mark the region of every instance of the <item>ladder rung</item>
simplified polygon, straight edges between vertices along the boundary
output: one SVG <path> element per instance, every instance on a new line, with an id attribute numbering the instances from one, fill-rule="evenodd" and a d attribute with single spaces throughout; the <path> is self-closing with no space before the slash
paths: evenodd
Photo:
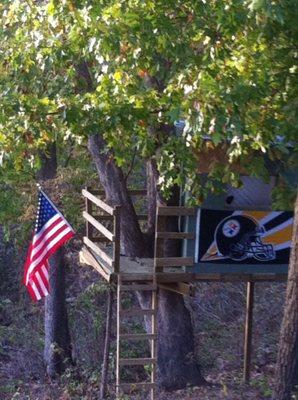
<path id="1" fill-rule="evenodd" d="M 128 366 L 139 365 L 156 364 L 157 360 L 154 358 L 129 358 L 127 359 L 120 359 L 119 362 L 119 366 Z"/>
<path id="2" fill-rule="evenodd" d="M 136 388 L 139 388 L 152 389 L 156 388 L 156 384 L 155 383 L 147 382 L 139 382 L 137 383 L 121 383 L 120 382 L 119 387 L 125 390 L 132 390 Z"/>
<path id="3" fill-rule="evenodd" d="M 129 310 L 120 310 L 120 313 L 121 317 L 136 316 L 152 315 L 156 314 L 156 311 L 152 309 L 131 309 Z"/>
<path id="4" fill-rule="evenodd" d="M 155 340 L 157 339 L 157 335 L 155 334 L 120 334 L 119 339 L 122 340 L 133 340 L 131 341 L 138 340 Z"/>
<path id="5" fill-rule="evenodd" d="M 148 284 L 149 285 L 143 284 L 134 284 L 130 285 L 120 285 L 120 290 L 123 291 L 150 291 L 158 289 L 156 285 Z"/>

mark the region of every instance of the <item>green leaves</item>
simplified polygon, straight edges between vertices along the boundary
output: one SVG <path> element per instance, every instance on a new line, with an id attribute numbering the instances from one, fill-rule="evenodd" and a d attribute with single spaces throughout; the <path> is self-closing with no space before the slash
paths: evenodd
<path id="1" fill-rule="evenodd" d="M 297 2 L 290 0 L 282 2 L 226 0 L 192 1 L 90 0 L 50 1 L 45 4 L 31 0 L 26 2 L 1 2 L 0 107 L 0 153 L 3 165 L 10 160 L 18 168 L 37 165 L 36 156 L 38 150 L 54 140 L 61 144 L 72 138 L 77 145 L 82 144 L 87 136 L 101 131 L 118 164 L 124 167 L 136 149 L 140 158 L 156 157 L 161 175 L 161 186 L 166 192 L 176 183 L 193 192 L 194 199 L 200 197 L 204 191 L 196 170 L 197 157 L 206 144 L 206 137 L 210 146 L 226 148 L 225 181 L 235 181 L 233 165 L 255 152 L 261 157 L 269 152 L 271 157 L 287 161 L 286 145 L 279 151 L 270 151 L 277 135 L 284 138 L 284 143 L 295 140 L 297 133 L 297 90 L 295 68 L 297 29 L 295 18 Z M 220 181 L 216 164 L 210 162 L 208 190 L 215 190 Z M 173 135 L 173 122 L 179 119 L 187 120 L 187 127 L 181 136 Z M 259 175 L 263 171 L 257 161 L 250 168 L 249 173 Z"/>

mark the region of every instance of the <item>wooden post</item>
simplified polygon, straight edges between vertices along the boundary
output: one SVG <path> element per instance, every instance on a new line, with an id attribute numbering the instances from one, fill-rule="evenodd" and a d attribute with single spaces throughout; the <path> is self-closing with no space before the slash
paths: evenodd
<path id="1" fill-rule="evenodd" d="M 106 327 L 105 338 L 104 351 L 102 369 L 102 377 L 100 387 L 100 391 L 99 400 L 105 400 L 108 373 L 109 365 L 109 353 L 110 349 L 111 331 L 111 327 L 113 311 L 113 305 L 114 291 L 113 287 L 109 286 L 108 291 L 107 308 Z"/>
<path id="2" fill-rule="evenodd" d="M 165 217 L 163 216 L 159 216 L 159 208 L 157 205 L 156 212 L 155 238 L 154 257 L 154 273 L 161 272 L 163 272 L 163 267 L 157 266 L 156 259 L 164 256 L 164 239 L 158 237 L 158 232 L 163 232 L 165 229 Z"/>
<path id="3" fill-rule="evenodd" d="M 114 221 L 114 227 L 113 231 L 114 237 L 113 261 L 114 261 L 114 273 L 118 274 L 120 269 L 120 225 L 121 211 L 121 207 L 119 206 L 115 206 L 114 211 L 114 217 L 113 215 Z"/>
<path id="4" fill-rule="evenodd" d="M 120 350 L 121 352 L 120 345 L 120 322 L 121 302 L 121 292 L 120 294 L 121 278 L 119 274 L 118 276 L 117 289 L 117 324 L 116 345 L 116 399 L 119 400 L 120 396 Z"/>
<path id="5" fill-rule="evenodd" d="M 244 352 L 244 364 L 243 379 L 245 383 L 249 383 L 250 379 L 251 365 L 252 339 L 253 312 L 254 298 L 254 282 L 249 281 L 251 282 L 247 282 L 247 286 L 246 309 L 245 333 Z"/>
<path id="6" fill-rule="evenodd" d="M 157 336 L 156 338 L 157 332 L 157 310 L 158 306 L 157 301 L 157 282 L 155 274 L 153 277 L 153 284 L 156 288 L 152 292 L 152 302 L 151 306 L 154 313 L 152 314 L 151 321 L 151 334 L 155 336 L 155 338 L 151 340 L 151 358 L 153 359 L 157 359 Z M 155 387 L 151 389 L 151 400 L 155 400 L 156 396 L 157 374 L 157 365 L 153 363 L 151 373 L 151 381 L 155 386 Z"/>
<path id="7" fill-rule="evenodd" d="M 93 231 L 93 227 L 86 219 L 86 237 L 92 240 Z M 92 204 L 92 203 L 86 196 L 85 201 L 86 212 L 92 216 L 93 209 Z M 85 189 L 88 190 L 87 186 Z"/>

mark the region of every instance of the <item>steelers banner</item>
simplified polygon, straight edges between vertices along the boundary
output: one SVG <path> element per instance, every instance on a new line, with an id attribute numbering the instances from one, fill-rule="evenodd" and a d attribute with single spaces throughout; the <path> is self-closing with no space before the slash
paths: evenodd
<path id="1" fill-rule="evenodd" d="M 198 268 L 205 272 L 211 271 L 218 272 L 218 268 L 207 268 L 218 264 L 231 266 L 223 272 L 237 272 L 236 265 L 250 266 L 253 267 L 251 272 L 286 272 L 284 270 L 276 268 L 271 271 L 268 266 L 272 265 L 279 266 L 288 266 L 292 233 L 293 213 L 284 211 L 232 211 L 199 209 L 196 221 L 196 237 L 194 249 L 195 255 L 195 262 Z M 244 271 L 249 273 L 249 268 Z M 240 272 L 244 270 L 240 268 Z"/>

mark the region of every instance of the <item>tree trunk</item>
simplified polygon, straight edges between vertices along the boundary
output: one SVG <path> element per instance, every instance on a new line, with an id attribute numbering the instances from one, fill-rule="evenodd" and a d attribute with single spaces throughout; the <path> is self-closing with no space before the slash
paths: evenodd
<path id="1" fill-rule="evenodd" d="M 194 346 L 193 329 L 189 312 L 185 306 L 183 297 L 160 289 L 159 296 L 158 325 L 159 340 L 158 345 L 158 381 L 160 386 L 168 390 L 182 388 L 188 384 L 193 385 L 198 385 L 206 383 L 194 358 Z M 106 192 L 107 198 L 111 203 L 121 205 L 122 209 L 121 242 L 126 256 L 153 257 L 156 203 L 158 194 L 156 189 L 157 177 L 157 171 L 154 164 L 147 164 L 148 214 L 148 234 L 142 234 L 138 223 L 133 205 L 127 190 L 121 169 L 116 166 L 112 158 L 112 154 L 105 151 L 105 141 L 97 134 L 89 139 L 89 149 L 94 161 L 102 184 Z M 166 255 L 172 255 L 180 254 L 180 246 L 174 241 L 166 243 Z M 148 308 L 149 300 L 147 295 L 138 293 L 138 298 L 142 308 Z M 168 222 L 174 231 L 177 227 L 177 218 Z M 147 329 L 150 329 L 150 323 L 146 321 Z"/>
<path id="2" fill-rule="evenodd" d="M 88 148 L 92 156 L 94 162 L 97 169 L 100 181 L 105 190 L 107 202 L 112 205 L 121 205 L 121 246 L 124 254 L 134 257 L 143 257 L 146 250 L 146 244 L 142 233 L 140 229 L 132 201 L 127 189 L 122 169 L 116 166 L 111 153 L 106 151 L 106 145 L 103 139 L 100 135 L 94 135 L 89 138 L 88 144 Z"/>
<path id="3" fill-rule="evenodd" d="M 71 343 L 68 325 L 68 320 L 65 299 L 65 275 L 64 252 L 61 247 L 49 260 L 50 267 L 49 271 L 50 279 L 50 295 L 45 298 L 45 333 L 44 358 L 48 375 L 52 378 L 63 372 L 67 364 L 71 359 Z M 57 164 L 56 145 L 54 143 L 50 145 L 45 153 L 40 153 L 41 167 L 37 174 L 38 180 L 42 182 L 46 185 L 46 181 L 55 178 L 57 170 Z"/>
<path id="4" fill-rule="evenodd" d="M 288 279 L 285 307 L 280 336 L 276 372 L 276 385 L 274 393 L 274 400 L 290 400 L 295 377 L 295 368 L 297 368 L 298 352 L 298 239 L 298 198 L 297 196 L 295 207 L 295 213 L 293 233 L 291 254 L 290 259 Z"/>
<path id="5" fill-rule="evenodd" d="M 71 343 L 68 325 L 68 321 L 65 298 L 65 267 L 63 259 L 63 248 L 60 248 L 50 259 L 50 267 L 49 271 L 50 277 L 50 295 L 46 297 L 45 304 L 45 336 L 44 359 L 46 363 L 48 375 L 53 379 L 58 374 L 62 373 L 71 360 Z"/>

